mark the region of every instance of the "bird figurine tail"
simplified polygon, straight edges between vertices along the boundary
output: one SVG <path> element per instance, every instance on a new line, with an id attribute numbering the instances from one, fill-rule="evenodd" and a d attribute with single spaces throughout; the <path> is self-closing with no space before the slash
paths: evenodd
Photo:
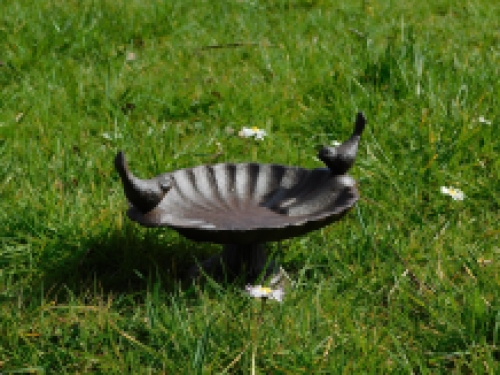
<path id="1" fill-rule="evenodd" d="M 131 173 L 127 164 L 124 153 L 120 151 L 116 156 L 114 161 L 115 167 L 121 178 L 125 194 L 130 203 L 142 213 L 146 213 L 156 207 L 170 189 L 171 187 L 171 181 L 165 176 L 148 180 L 143 180 L 138 178 Z"/>
<path id="2" fill-rule="evenodd" d="M 326 165 L 334 175 L 343 175 L 351 168 L 355 160 L 361 135 L 365 128 L 366 120 L 362 112 L 358 112 L 353 132 L 350 138 L 339 146 L 333 147 L 324 146 L 318 153 L 318 158 L 326 164 Z"/>

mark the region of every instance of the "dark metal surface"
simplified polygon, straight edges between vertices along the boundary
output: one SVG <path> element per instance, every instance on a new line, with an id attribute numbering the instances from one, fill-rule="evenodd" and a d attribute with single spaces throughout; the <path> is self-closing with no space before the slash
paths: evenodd
<path id="1" fill-rule="evenodd" d="M 355 202 L 358 198 L 353 179 L 348 176 L 333 176 L 328 169 L 310 170 L 276 165 L 242 164 L 219 164 L 212 166 L 203 166 L 175 171 L 171 175 L 173 181 L 172 188 L 154 209 L 144 214 L 133 205 L 128 211 L 129 218 L 146 226 L 167 226 L 171 227 L 190 239 L 224 244 L 229 243 L 248 243 L 274 241 L 300 235 L 328 224 L 340 218 Z"/>
<path id="2" fill-rule="evenodd" d="M 141 180 L 134 176 L 130 171 L 123 152 L 119 152 L 115 158 L 114 164 L 122 180 L 125 194 L 129 202 L 133 202 L 134 206 L 141 212 L 148 212 L 154 208 L 159 204 L 171 187 L 172 182 L 169 174 L 164 174 L 149 180 Z"/>
<path id="3" fill-rule="evenodd" d="M 161 175 L 149 180 L 139 180 L 129 171 L 124 155 L 120 151 L 115 160 L 115 165 L 123 181 L 125 193 L 130 203 L 130 208 L 127 213 L 132 220 L 149 227 L 168 226 L 190 239 L 225 244 L 249 244 L 280 240 L 301 235 L 329 224 L 341 218 L 355 203 L 359 197 L 353 178 L 345 174 L 354 162 L 361 133 L 365 124 L 364 116 L 360 113 L 357 119 L 354 132 L 350 139 L 336 148 L 323 148 L 319 156 L 330 169 L 324 168 L 311 170 L 283 165 L 246 163 L 236 164 L 227 163 L 183 169 Z"/>
<path id="4" fill-rule="evenodd" d="M 232 244 L 224 245 L 223 251 L 200 263 L 197 262 L 188 272 L 187 279 L 192 280 L 197 278 L 204 274 L 208 275 L 215 280 L 221 280 L 232 281 L 238 278 L 244 278 L 246 282 L 253 283 L 260 277 L 265 279 L 273 276 L 278 273 L 279 269 L 273 260 L 269 258 L 266 250 L 264 244 L 256 243 L 242 245 Z"/>
<path id="5" fill-rule="evenodd" d="M 358 112 L 354 128 L 354 130 L 350 138 L 342 144 L 337 147 L 329 147 L 325 146 L 318 152 L 318 158 L 323 161 L 332 172 L 333 174 L 340 175 L 345 174 L 353 165 L 357 154 L 359 141 L 366 124 L 366 120 L 362 112 Z"/>

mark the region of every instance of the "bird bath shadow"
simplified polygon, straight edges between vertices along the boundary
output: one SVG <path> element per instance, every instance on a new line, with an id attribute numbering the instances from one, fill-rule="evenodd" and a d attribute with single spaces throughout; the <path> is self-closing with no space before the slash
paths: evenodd
<path id="1" fill-rule="evenodd" d="M 191 287 L 192 282 L 188 280 L 188 270 L 196 263 L 197 259 L 203 259 L 212 255 L 218 251 L 219 246 L 195 243 L 173 233 L 163 237 L 159 238 L 156 232 L 150 229 L 134 228 L 131 223 L 126 223 L 123 229 L 104 233 L 100 236 L 88 239 L 81 247 L 82 250 L 60 264 L 49 266 L 44 270 L 44 275 L 41 281 L 42 285 L 49 285 L 52 290 L 66 288 L 78 295 L 84 294 L 93 288 L 104 294 L 115 294 L 141 292 L 149 288 L 151 283 L 160 282 L 165 288 L 172 291 Z"/>

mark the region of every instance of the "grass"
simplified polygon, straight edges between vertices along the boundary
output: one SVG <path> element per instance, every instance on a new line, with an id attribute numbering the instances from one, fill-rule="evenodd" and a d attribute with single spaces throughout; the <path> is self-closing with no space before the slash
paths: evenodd
<path id="1" fill-rule="evenodd" d="M 498 140 L 500 77 L 499 6 L 487 0 L 418 2 L 295 0 L 239 1 L 39 1 L 36 6 L 26 1 L 3 0 L 0 23 L 0 373 L 168 373 L 191 374 L 232 373 L 292 374 L 305 373 L 348 373 L 491 374 L 499 372 L 500 276 L 499 254 L 500 144 Z M 358 180 L 362 199 L 342 221 L 306 236 L 271 245 L 296 283 L 282 304 L 252 300 L 242 294 L 240 285 L 184 285 L 178 280 L 194 260 L 218 251 L 218 246 L 187 241 L 170 230 L 144 229 L 126 220 L 124 195 L 111 161 L 118 150 L 125 150 L 136 173 L 144 178 L 179 168 L 224 161 L 272 162 L 313 168 L 322 166 L 314 157 L 316 145 L 348 137 L 356 111 L 363 110 L 369 122 L 352 175 Z M 264 142 L 249 142 L 231 134 L 244 126 L 258 126 L 269 133 Z M 464 202 L 439 194 L 442 185 L 459 187 L 466 195 Z M 477 121 L 483 115 L 491 124 Z"/>

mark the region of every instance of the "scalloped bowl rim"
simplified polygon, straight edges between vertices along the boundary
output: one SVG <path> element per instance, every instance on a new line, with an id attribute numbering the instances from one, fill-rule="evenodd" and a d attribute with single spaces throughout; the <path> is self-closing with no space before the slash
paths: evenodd
<path id="1" fill-rule="evenodd" d="M 359 198 L 355 180 L 350 175 L 333 176 L 328 168 L 319 168 L 311 169 L 295 166 L 289 166 L 278 164 L 251 163 L 221 163 L 210 165 L 203 165 L 180 169 L 159 175 L 155 178 L 167 175 L 174 176 L 184 173 L 191 173 L 200 168 L 216 169 L 221 168 L 247 168 L 251 166 L 259 168 L 266 167 L 273 170 L 277 168 L 286 171 L 293 170 L 299 173 L 320 173 L 329 177 L 328 181 L 334 179 L 343 185 L 344 191 L 348 191 L 350 196 L 346 198 L 343 205 L 336 206 L 331 209 L 313 214 L 291 216 L 272 211 L 281 218 L 289 217 L 293 220 L 284 220 L 278 225 L 254 225 L 227 227 L 211 224 L 201 216 L 197 219 L 193 218 L 187 219 L 176 217 L 175 214 L 165 212 L 165 205 L 172 191 L 167 192 L 165 196 L 153 210 L 143 214 L 131 204 L 127 213 L 130 219 L 148 227 L 159 227 L 166 226 L 178 231 L 182 234 L 183 231 L 199 231 L 202 238 L 204 235 L 200 232 L 229 233 L 266 232 L 284 230 L 291 227 L 301 227 L 315 223 L 321 227 L 339 219 L 350 209 L 351 209 Z M 254 205 L 268 211 L 272 210 L 266 206 Z M 172 189 L 177 189 L 177 184 Z"/>

